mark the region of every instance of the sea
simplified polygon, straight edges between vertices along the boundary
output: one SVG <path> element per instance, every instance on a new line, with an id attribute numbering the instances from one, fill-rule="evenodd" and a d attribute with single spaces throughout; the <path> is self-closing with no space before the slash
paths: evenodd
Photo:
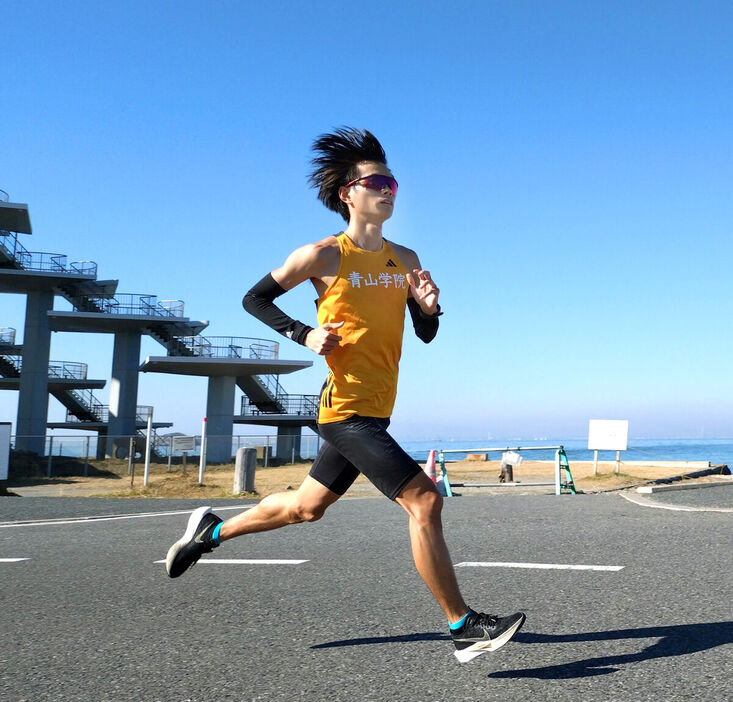
<path id="1" fill-rule="evenodd" d="M 715 439 L 629 439 L 627 451 L 621 451 L 621 461 L 706 461 L 712 464 L 725 464 L 733 467 L 733 438 Z M 495 448 L 499 449 L 559 446 L 563 446 L 570 461 L 586 461 L 593 460 L 593 451 L 587 448 L 587 439 L 561 439 L 543 438 L 530 440 L 522 439 L 490 439 L 476 440 L 442 439 L 399 442 L 405 451 L 418 461 L 426 461 L 430 449 L 476 452 L 480 449 Z M 526 460 L 549 460 L 554 458 L 555 449 L 520 452 Z M 616 455 L 615 451 L 599 451 L 599 460 L 615 460 Z M 463 458 L 463 454 L 459 453 L 454 458 Z M 501 455 L 497 452 L 496 459 Z"/>

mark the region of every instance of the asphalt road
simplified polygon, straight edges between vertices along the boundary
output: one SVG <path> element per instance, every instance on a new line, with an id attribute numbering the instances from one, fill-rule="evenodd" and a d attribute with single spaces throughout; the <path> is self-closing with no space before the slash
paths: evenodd
<path id="1" fill-rule="evenodd" d="M 614 700 L 723 700 L 733 698 L 733 517 L 730 513 L 651 510 L 613 495 L 464 497 L 445 501 L 446 532 L 454 561 L 624 566 L 620 571 L 606 571 L 464 566 L 456 570 L 466 598 L 475 608 L 502 613 L 523 609 L 529 617 L 523 630 L 505 648 L 462 665 L 455 660 L 443 617 L 412 566 L 405 515 L 386 499 L 358 499 L 335 504 L 321 521 L 238 539 L 209 555 L 213 559 L 304 559 L 299 565 L 201 563 L 178 580 L 169 580 L 158 561 L 183 531 L 188 515 L 140 516 L 152 512 L 178 512 L 198 505 L 188 500 L 118 500 L 43 498 L 0 498 L 0 558 L 27 558 L 18 562 L 0 562 L 2 621 L 0 652 L 0 698 L 5 701 L 84 701 L 353 700 Z M 68 521 L 76 516 L 106 517 L 125 514 L 134 518 Z M 13 525 L 9 522 L 49 519 L 61 521 Z"/>

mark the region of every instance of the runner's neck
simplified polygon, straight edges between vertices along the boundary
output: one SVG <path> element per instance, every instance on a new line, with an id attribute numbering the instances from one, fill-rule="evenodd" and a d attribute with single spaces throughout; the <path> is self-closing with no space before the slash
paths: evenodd
<path id="1" fill-rule="evenodd" d="M 352 219 L 344 232 L 355 245 L 359 248 L 368 251 L 380 251 L 383 245 L 382 229 L 381 224 L 377 224 L 360 221 L 352 217 Z"/>

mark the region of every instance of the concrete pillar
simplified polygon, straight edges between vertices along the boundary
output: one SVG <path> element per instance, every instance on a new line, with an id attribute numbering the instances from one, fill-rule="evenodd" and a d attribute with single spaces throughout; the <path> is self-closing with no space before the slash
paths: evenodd
<path id="1" fill-rule="evenodd" d="M 0 422 L 0 495 L 7 495 L 7 485 L 9 474 L 9 466 L 10 444 L 11 432 L 12 428 L 10 422 Z"/>
<path id="2" fill-rule="evenodd" d="M 227 463 L 232 461 L 232 444 L 235 386 L 235 378 L 231 376 L 223 376 L 219 377 L 210 377 L 208 382 L 207 405 L 207 462 L 220 463 Z"/>
<path id="3" fill-rule="evenodd" d="M 20 379 L 19 395 L 16 430 L 16 449 L 32 451 L 40 455 L 44 454 L 48 404 L 48 370 L 51 334 L 47 312 L 53 309 L 54 295 L 53 291 L 36 291 L 27 294 L 26 315 L 23 342 L 23 360 Z"/>
<path id="4" fill-rule="evenodd" d="M 113 456 L 117 448 L 125 451 L 117 457 L 126 457 L 129 446 L 129 436 L 136 434 L 136 417 L 138 386 L 138 372 L 140 361 L 141 333 L 137 332 L 115 332 L 111 380 L 110 384 L 108 436 L 112 439 L 107 442 L 106 456 Z"/>
<path id="5" fill-rule="evenodd" d="M 96 460 L 104 460 L 106 456 L 107 436 L 107 432 L 106 428 L 104 429 L 99 429 L 98 432 L 96 455 Z"/>
<path id="6" fill-rule="evenodd" d="M 290 462 L 294 457 L 296 461 L 300 460 L 301 442 L 301 426 L 279 426 L 277 431 L 276 450 L 275 456 L 282 461 Z"/>

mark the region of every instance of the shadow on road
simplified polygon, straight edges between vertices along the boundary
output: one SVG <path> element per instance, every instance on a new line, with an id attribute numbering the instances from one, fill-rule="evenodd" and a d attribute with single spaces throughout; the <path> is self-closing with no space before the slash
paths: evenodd
<path id="1" fill-rule="evenodd" d="M 450 640 L 450 636 L 444 633 L 430 632 L 417 633 L 395 636 L 367 637 L 328 642 L 312 646 L 312 649 L 332 648 L 339 647 L 375 644 L 400 643 L 405 643 L 425 641 L 435 641 Z"/>
<path id="2" fill-rule="evenodd" d="M 643 638 L 659 638 L 660 640 L 635 653 L 613 655 L 589 658 L 556 665 L 515 670 L 498 671 L 488 675 L 493 678 L 524 678 L 555 679 L 588 677 L 608 674 L 618 670 L 617 666 L 660 658 L 684 655 L 706 650 L 733 642 L 733 621 L 642 628 L 560 635 L 546 634 L 518 633 L 514 640 L 518 643 L 571 643 Z"/>
<path id="3" fill-rule="evenodd" d="M 500 671 L 488 675 L 494 678 L 523 678 L 556 679 L 590 677 L 616 672 L 622 665 L 660 658 L 685 655 L 714 648 L 721 645 L 733 643 L 733 621 L 653 627 L 570 634 L 542 634 L 527 632 L 519 632 L 512 641 L 522 644 L 544 644 L 599 642 L 626 639 L 659 638 L 656 642 L 635 653 L 613 655 L 588 658 L 561 664 L 534 668 Z M 357 638 L 328 642 L 312 646 L 311 649 L 319 649 L 366 645 L 431 641 L 450 641 L 448 633 L 423 632 L 403 635 Z"/>

